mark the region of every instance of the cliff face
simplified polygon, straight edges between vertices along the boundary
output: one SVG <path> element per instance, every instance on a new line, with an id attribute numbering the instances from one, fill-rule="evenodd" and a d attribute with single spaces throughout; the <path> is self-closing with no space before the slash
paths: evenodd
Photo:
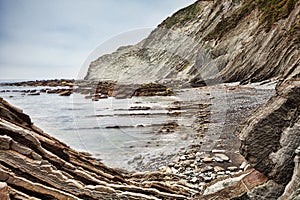
<path id="1" fill-rule="evenodd" d="M 241 146 L 240 151 L 245 158 L 252 164 L 254 168 L 266 175 L 270 181 L 264 185 L 247 195 L 253 199 L 255 199 L 263 197 L 267 199 L 276 199 L 283 193 L 284 189 L 289 182 L 291 182 L 289 187 L 294 189 L 286 189 L 285 195 L 280 199 L 287 199 L 294 191 L 296 194 L 295 188 L 299 187 L 298 178 L 299 180 L 299 156 L 294 159 L 296 150 L 300 143 L 300 79 L 296 76 L 277 85 L 277 94 L 269 100 L 266 104 L 255 111 L 251 117 L 246 120 L 243 126 L 237 133 L 240 137 L 242 145 Z"/>
<path id="2" fill-rule="evenodd" d="M 145 82 L 149 81 L 175 79 L 189 81 L 194 85 L 199 85 L 226 82 L 240 81 L 244 83 L 264 80 L 281 76 L 289 66 L 299 62 L 299 26 L 300 2 L 295 0 L 267 1 L 240 1 L 219 0 L 215 1 L 198 1 L 190 6 L 179 11 L 164 21 L 145 39 L 136 45 L 119 48 L 116 52 L 101 57 L 91 63 L 85 79 L 109 79 L 128 82 Z"/>

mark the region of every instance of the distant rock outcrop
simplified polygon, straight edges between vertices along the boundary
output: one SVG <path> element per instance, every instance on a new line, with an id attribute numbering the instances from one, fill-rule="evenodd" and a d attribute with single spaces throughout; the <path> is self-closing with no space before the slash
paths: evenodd
<path id="1" fill-rule="evenodd" d="M 299 68 L 300 30 L 299 16 L 300 12 L 300 0 L 289 0 L 271 1 L 267 0 L 259 1 L 244 0 L 240 1 L 222 0 L 212 1 L 198 0 L 193 4 L 180 10 L 160 24 L 146 39 L 135 45 L 120 48 L 112 54 L 102 56 L 91 63 L 85 79 L 94 80 L 108 79 L 121 82 L 140 83 L 173 79 L 188 81 L 194 86 L 224 82 L 231 82 L 240 81 L 244 83 L 261 81 L 282 76 L 288 68 L 298 62 L 295 67 Z"/>

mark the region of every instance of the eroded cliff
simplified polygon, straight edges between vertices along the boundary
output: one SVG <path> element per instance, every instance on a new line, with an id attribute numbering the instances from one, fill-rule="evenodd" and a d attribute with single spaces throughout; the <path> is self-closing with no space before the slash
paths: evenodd
<path id="1" fill-rule="evenodd" d="M 120 48 L 112 54 L 101 56 L 90 64 L 86 79 L 110 79 L 122 82 L 132 82 L 163 81 L 173 79 L 188 81 L 194 85 L 214 84 L 222 82 L 229 82 L 240 81 L 244 83 L 260 81 L 281 76 L 289 66 L 299 62 L 299 26 L 300 2 L 295 0 L 267 1 L 231 1 L 227 0 L 205 1 L 200 0 L 174 14 L 159 25 L 146 39 L 135 45 Z"/>

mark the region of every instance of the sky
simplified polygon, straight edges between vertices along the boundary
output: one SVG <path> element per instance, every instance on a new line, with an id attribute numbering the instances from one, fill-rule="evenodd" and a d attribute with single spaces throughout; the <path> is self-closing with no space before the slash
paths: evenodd
<path id="1" fill-rule="evenodd" d="M 109 44 L 109 41 L 118 39 L 123 41 L 119 44 L 135 43 L 144 37 L 161 22 L 166 18 L 178 10 L 194 2 L 196 0 L 50 0 L 0 0 L 0 79 L 26 79 L 30 80 L 41 79 L 64 78 L 77 78 L 82 66 L 91 53 L 98 47 L 104 44 Z M 136 35 L 132 41 L 126 38 L 127 33 Z"/>

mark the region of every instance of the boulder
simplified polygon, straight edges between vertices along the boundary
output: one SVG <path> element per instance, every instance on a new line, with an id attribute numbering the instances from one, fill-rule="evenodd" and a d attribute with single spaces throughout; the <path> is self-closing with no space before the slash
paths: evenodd
<path id="1" fill-rule="evenodd" d="M 286 186 L 291 180 L 295 166 L 293 161 L 296 149 L 300 144 L 300 79 L 296 77 L 277 84 L 276 95 L 269 100 L 266 104 L 256 110 L 249 119 L 247 119 L 240 129 L 237 132 L 241 140 L 240 152 L 254 168 L 267 176 L 270 181 L 260 188 L 258 193 L 261 197 L 265 195 L 261 193 L 271 190 L 277 191 L 273 194 L 272 198 L 278 198 L 283 193 Z"/>

